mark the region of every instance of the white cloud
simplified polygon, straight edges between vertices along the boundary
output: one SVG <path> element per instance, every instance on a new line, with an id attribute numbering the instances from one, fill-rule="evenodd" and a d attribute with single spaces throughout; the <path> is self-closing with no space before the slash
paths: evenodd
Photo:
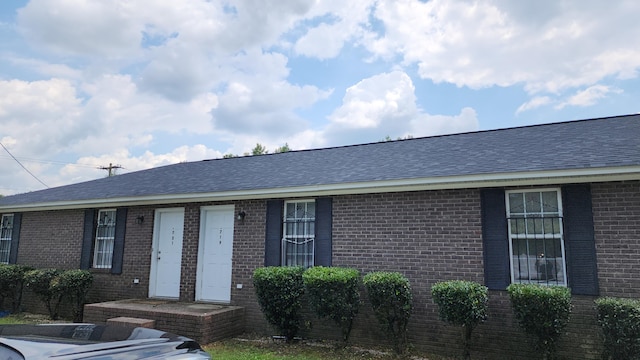
<path id="1" fill-rule="evenodd" d="M 95 178 L 95 166 L 118 162 L 132 169 L 146 168 L 172 160 L 199 160 L 198 156 L 218 156 L 221 152 L 210 149 L 203 150 L 197 146 L 184 146 L 173 150 L 167 155 L 141 156 L 130 155 L 130 149 L 153 148 L 157 133 L 185 133 L 200 134 L 211 133 L 210 109 L 217 105 L 217 97 L 210 93 L 204 93 L 188 103 L 175 103 L 139 92 L 129 76 L 109 75 L 91 83 L 84 84 L 81 92 L 88 96 L 86 101 L 78 97 L 78 91 L 71 82 L 60 79 L 30 82 L 18 80 L 0 81 L 0 92 L 6 95 L 0 99 L 0 121 L 3 125 L 3 143 L 18 159 L 28 159 L 29 170 L 48 179 L 47 184 L 51 186 L 63 184 L 80 179 L 84 180 Z M 0 157 L 3 168 L 11 170 L 0 173 L 0 183 L 13 184 L 12 191 L 21 191 L 19 184 L 30 184 L 37 189 L 42 187 L 37 183 L 9 157 Z M 68 156 L 75 153 L 72 167 L 77 174 L 70 174 L 68 167 L 62 170 L 54 163 L 46 160 Z M 3 190 L 5 195 L 10 191 Z"/>
<path id="2" fill-rule="evenodd" d="M 581 91 L 579 91 L 565 101 L 561 103 L 556 106 L 557 109 L 561 109 L 567 106 L 576 106 L 585 107 L 593 105 L 599 100 L 606 97 L 611 93 L 621 93 L 623 90 L 602 85 L 595 85 Z"/>
<path id="3" fill-rule="evenodd" d="M 57 63 L 53 63 L 37 59 L 22 57 L 13 55 L 9 55 L 4 58 L 13 65 L 31 69 L 31 70 L 40 74 L 47 78 L 62 78 L 72 80 L 77 80 L 81 78 L 82 72 L 65 64 Z"/>
<path id="4" fill-rule="evenodd" d="M 516 114 L 519 114 L 523 112 L 531 110 L 550 104 L 552 101 L 550 97 L 546 96 L 537 96 L 523 104 L 517 109 Z"/>
<path id="5" fill-rule="evenodd" d="M 318 101 L 326 98 L 331 94 L 331 90 L 322 90 L 314 86 L 306 85 L 294 85 L 286 81 L 289 71 L 287 67 L 287 59 L 284 55 L 277 53 L 249 53 L 235 56 L 230 62 L 236 73 L 228 81 L 224 90 L 220 92 L 218 106 L 212 110 L 213 122 L 216 129 L 243 135 L 258 134 L 262 136 L 288 136 L 296 132 L 301 131 L 308 125 L 307 121 L 296 115 L 295 111 L 310 106 Z"/>
<path id="6" fill-rule="evenodd" d="M 297 54 L 320 59 L 334 58 L 339 54 L 345 43 L 353 39 L 365 36 L 371 10 L 375 2 L 372 0 L 353 0 L 348 2 L 342 1 L 319 1 L 315 5 L 309 12 L 307 17 L 311 19 L 321 19 L 318 24 L 309 28 L 304 35 L 297 39 L 294 48 Z"/>
<path id="7" fill-rule="evenodd" d="M 18 11 L 18 18 L 21 32 L 37 46 L 42 46 L 62 54 L 69 54 L 91 56 L 121 57 L 136 52 L 142 36 L 140 24 L 130 20 L 136 15 L 135 9 L 126 2 L 120 1 L 99 2 L 87 0 L 77 1 L 55 0 L 32 0 L 23 8 Z"/>
<path id="8" fill-rule="evenodd" d="M 541 92 L 556 93 L 578 87 L 593 85 L 609 76 L 629 77 L 636 76 L 640 61 L 640 48 L 629 47 L 640 35 L 639 26 L 623 26 L 634 23 L 640 5 L 630 2 L 611 4 L 588 2 L 588 6 L 572 6 L 547 2 L 533 6 L 526 2 L 493 1 L 470 3 L 463 1 L 434 0 L 427 2 L 411 0 L 379 1 L 374 15 L 384 23 L 385 33 L 366 44 L 378 56 L 387 58 L 399 55 L 407 65 L 418 64 L 420 76 L 438 83 L 445 82 L 476 89 L 493 86 L 511 86 L 522 83 L 532 95 Z"/>
<path id="9" fill-rule="evenodd" d="M 212 113 L 214 125 L 217 130 L 247 135 L 252 134 L 260 134 L 264 136 L 291 135 L 308 127 L 308 122 L 295 114 L 294 110 L 311 104 L 329 95 L 330 91 L 323 91 L 313 86 L 295 86 L 283 81 L 268 83 L 256 83 L 252 84 L 239 82 L 233 82 L 228 85 L 226 90 L 219 98 L 218 108 L 212 109 Z"/>
<path id="10" fill-rule="evenodd" d="M 410 135 L 416 137 L 446 134 L 474 131 L 478 130 L 479 124 L 476 111 L 468 106 L 460 110 L 460 114 L 452 116 L 440 115 L 431 115 L 422 113 L 411 119 L 409 130 L 401 136 L 404 137 Z"/>
<path id="11" fill-rule="evenodd" d="M 0 121 L 3 125 L 3 133 L 16 139 L 15 149 L 23 156 L 33 157 L 43 153 L 51 155 L 57 152 L 56 147 L 61 143 L 66 143 L 79 133 L 86 133 L 91 128 L 91 124 L 85 124 L 79 121 L 81 108 L 81 99 L 77 97 L 75 88 L 69 81 L 62 79 L 52 79 L 47 81 L 39 81 L 29 82 L 18 80 L 0 81 L 0 93 L 4 94 L 0 99 Z"/>
<path id="12" fill-rule="evenodd" d="M 382 74 L 366 79 L 347 89 L 343 101 L 343 105 L 329 117 L 333 124 L 348 129 L 378 128 L 385 119 L 395 118 L 400 121 L 407 120 L 417 112 L 414 93 L 415 89 L 409 76 L 405 72 L 395 71 L 396 72 Z"/>
<path id="13" fill-rule="evenodd" d="M 476 130 L 478 129 L 478 123 L 475 111 L 470 108 L 464 108 L 458 116 L 430 115 L 417 107 L 414 84 L 408 75 L 401 70 L 377 75 L 363 80 L 348 89 L 343 99 L 343 104 L 330 115 L 330 123 L 322 134 L 327 145 L 379 141 L 388 136 L 392 138 L 410 136 L 417 137 Z"/>

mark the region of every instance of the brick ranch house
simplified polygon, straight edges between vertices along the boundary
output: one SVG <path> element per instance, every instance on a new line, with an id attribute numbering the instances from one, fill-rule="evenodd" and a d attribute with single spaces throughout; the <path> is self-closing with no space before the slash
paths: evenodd
<path id="1" fill-rule="evenodd" d="M 458 344 L 459 332 L 438 320 L 436 305 L 431 301 L 430 286 L 439 280 L 462 279 L 477 281 L 490 287 L 490 319 L 475 330 L 472 347 L 487 357 L 528 358 L 528 344 L 513 319 L 505 288 L 511 283 L 540 283 L 571 287 L 574 309 L 569 331 L 561 342 L 561 355 L 571 358 L 598 358 L 601 345 L 592 301 L 599 296 L 640 297 L 640 129 L 640 114 L 312 150 L 183 163 L 1 198 L 2 236 L 0 244 L 0 262 L 43 267 L 91 269 L 96 281 L 89 296 L 91 302 L 125 299 L 168 299 L 239 306 L 244 309 L 244 330 L 272 334 L 258 307 L 252 284 L 252 272 L 264 265 L 324 265 L 355 267 L 364 274 L 377 270 L 398 271 L 410 278 L 414 296 L 414 308 L 410 325 L 410 342 L 419 349 L 446 354 Z M 351 341 L 363 344 L 378 344 L 386 341 L 365 303 L 356 322 Z M 339 338 L 335 326 L 315 322 L 305 336 Z"/>

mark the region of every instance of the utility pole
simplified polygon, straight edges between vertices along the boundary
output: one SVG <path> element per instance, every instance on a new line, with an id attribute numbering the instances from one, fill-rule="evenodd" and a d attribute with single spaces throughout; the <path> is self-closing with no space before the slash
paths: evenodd
<path id="1" fill-rule="evenodd" d="M 122 166 L 118 165 L 114 165 L 111 163 L 110 162 L 108 167 L 102 166 L 103 167 L 98 167 L 98 169 L 105 170 L 109 171 L 108 172 L 108 177 L 114 176 L 116 171 L 114 170 L 123 168 Z"/>

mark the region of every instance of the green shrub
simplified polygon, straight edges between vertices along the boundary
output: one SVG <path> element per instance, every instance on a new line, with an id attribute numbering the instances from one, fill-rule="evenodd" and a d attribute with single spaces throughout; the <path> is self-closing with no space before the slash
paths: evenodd
<path id="1" fill-rule="evenodd" d="M 341 328 L 343 340 L 348 341 L 354 319 L 358 313 L 360 302 L 359 286 L 360 274 L 356 269 L 346 268 L 317 266 L 306 270 L 303 275 L 304 284 L 309 301 L 316 314 L 321 318 L 329 318 L 335 321 Z"/>
<path id="2" fill-rule="evenodd" d="M 37 269 L 26 272 L 25 275 L 25 285 L 46 305 L 49 315 L 52 320 L 57 320 L 59 315 L 59 308 L 62 298 L 62 293 L 58 287 L 52 287 L 52 281 L 60 275 L 61 271 L 56 269 Z"/>
<path id="3" fill-rule="evenodd" d="M 571 311 L 571 294 L 569 288 L 557 286 L 545 286 L 534 284 L 512 284 L 507 288 L 516 320 L 525 333 L 535 336 L 535 348 L 542 353 L 543 359 L 552 358 L 555 354 L 557 341 L 568 323 Z"/>
<path id="4" fill-rule="evenodd" d="M 390 337 L 393 343 L 395 351 L 400 354 L 405 351 L 407 344 L 407 327 L 412 309 L 412 294 L 410 284 L 407 278 L 402 274 L 395 272 L 374 272 L 368 274 L 363 278 L 363 282 L 366 289 L 376 317 L 384 330 Z"/>
<path id="5" fill-rule="evenodd" d="M 86 300 L 86 296 L 93 283 L 93 275 L 87 270 L 74 269 L 62 272 L 58 277 L 54 278 L 51 284 L 55 291 L 61 292 L 64 298 L 70 300 L 73 313 L 73 320 L 76 322 L 82 322 L 83 318 L 83 310 Z"/>
<path id="6" fill-rule="evenodd" d="M 22 298 L 22 292 L 24 284 L 24 273 L 32 268 L 23 265 L 7 264 L 0 264 L 0 308 L 4 309 L 4 303 L 5 299 L 9 299 L 11 302 L 11 313 L 19 312 Z"/>
<path id="7" fill-rule="evenodd" d="M 600 298 L 595 301 L 598 317 L 598 322 L 604 334 L 604 349 L 603 358 L 608 359 L 640 359 L 640 300 L 635 300 L 620 298 Z"/>
<path id="8" fill-rule="evenodd" d="M 487 318 L 488 300 L 488 288 L 475 282 L 468 281 L 454 280 L 452 281 L 438 282 L 432 286 L 431 290 L 432 298 L 439 308 L 439 315 L 440 319 L 452 325 L 458 326 L 462 326 L 462 335 L 464 355 L 466 358 L 470 358 L 470 340 L 473 329 Z"/>
<path id="9" fill-rule="evenodd" d="M 305 269 L 298 267 L 263 267 L 255 270 L 253 274 L 253 282 L 258 300 L 263 313 L 270 324 L 277 328 L 281 335 L 285 337 L 288 342 L 294 339 L 301 326 L 301 317 L 300 312 L 302 305 L 302 297 L 304 293 L 304 287 L 302 275 Z"/>

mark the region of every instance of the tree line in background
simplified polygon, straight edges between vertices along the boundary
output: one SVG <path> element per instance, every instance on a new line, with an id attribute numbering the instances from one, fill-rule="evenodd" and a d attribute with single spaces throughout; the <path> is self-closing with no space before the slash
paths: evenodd
<path id="1" fill-rule="evenodd" d="M 257 142 L 256 145 L 250 152 L 245 152 L 242 156 L 246 156 L 261 155 L 268 154 L 269 152 L 265 146 Z M 272 153 L 282 153 L 292 151 L 287 142 L 285 144 L 275 149 Z M 240 155 L 229 153 L 223 156 L 223 158 L 230 158 L 239 157 Z"/>
<path id="2" fill-rule="evenodd" d="M 250 152 L 246 152 L 241 156 L 248 156 L 269 154 L 269 150 L 263 145 L 259 143 L 256 143 L 256 147 L 252 148 Z M 287 142 L 285 144 L 275 149 L 272 153 L 282 153 L 292 151 Z M 223 155 L 223 158 L 230 158 L 239 157 L 240 155 L 230 153 Z M 397 137 L 396 140 L 406 140 L 415 138 L 411 135 L 407 135 L 403 137 Z M 388 135 L 383 139 L 378 142 L 384 142 L 395 141 Z"/>

